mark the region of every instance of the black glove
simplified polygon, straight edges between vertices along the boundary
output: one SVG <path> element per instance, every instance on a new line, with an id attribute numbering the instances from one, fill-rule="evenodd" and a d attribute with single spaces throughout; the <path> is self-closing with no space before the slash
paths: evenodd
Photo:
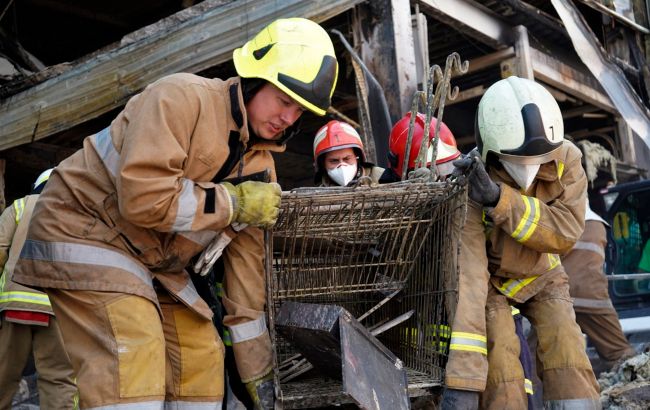
<path id="1" fill-rule="evenodd" d="M 495 206 L 499 200 L 500 194 L 500 188 L 489 176 L 480 157 L 478 151 L 472 150 L 468 156 L 462 159 L 454 161 L 453 165 L 457 168 L 452 175 L 457 177 L 462 174 L 467 180 L 469 187 L 469 198 L 478 203 L 487 206 Z"/>

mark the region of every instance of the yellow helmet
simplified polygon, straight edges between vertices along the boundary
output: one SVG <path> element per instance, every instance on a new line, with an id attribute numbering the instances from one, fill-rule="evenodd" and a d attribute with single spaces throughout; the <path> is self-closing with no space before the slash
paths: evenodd
<path id="1" fill-rule="evenodd" d="M 338 65 L 331 39 L 323 28 L 316 23 L 304 18 L 289 18 L 287 19 L 278 19 L 266 27 L 251 40 L 233 52 L 233 57 L 236 70 L 239 76 L 246 78 L 254 77 L 269 81 L 302 105 L 321 117 L 330 105 L 332 95 L 337 81 Z"/>

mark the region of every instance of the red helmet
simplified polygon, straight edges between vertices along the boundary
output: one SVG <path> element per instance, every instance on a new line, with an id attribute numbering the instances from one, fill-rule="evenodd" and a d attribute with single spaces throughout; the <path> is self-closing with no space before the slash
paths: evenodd
<path id="1" fill-rule="evenodd" d="M 346 148 L 353 148 L 359 156 L 362 163 L 365 162 L 365 157 L 363 145 L 361 138 L 355 129 L 350 125 L 344 122 L 332 120 L 318 130 L 314 139 L 313 145 L 314 159 L 314 165 L 318 173 L 321 165 L 319 160 L 323 154 L 328 152 Z"/>
<path id="2" fill-rule="evenodd" d="M 391 167 L 398 176 L 402 175 L 404 156 L 408 134 L 408 130 L 411 114 L 407 113 L 404 117 L 397 122 L 391 131 L 389 143 L 389 158 Z M 436 164 L 440 164 L 448 162 L 458 158 L 461 154 L 457 147 L 456 141 L 452 133 L 443 121 L 440 127 L 440 135 L 437 149 Z M 408 164 L 408 169 L 414 168 L 416 159 L 419 152 L 424 134 L 425 114 L 418 113 L 416 117 Z M 437 120 L 433 117 L 431 121 L 429 135 L 429 141 L 433 140 Z M 430 147 L 427 166 L 430 166 L 432 147 Z"/>

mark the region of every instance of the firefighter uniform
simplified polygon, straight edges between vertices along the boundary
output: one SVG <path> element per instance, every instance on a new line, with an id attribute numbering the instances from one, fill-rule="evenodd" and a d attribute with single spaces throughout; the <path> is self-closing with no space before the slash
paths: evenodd
<path id="1" fill-rule="evenodd" d="M 586 187 L 586 178 L 580 163 L 580 150 L 566 140 L 553 154 L 554 160 L 542 164 L 525 194 L 516 189 L 517 185 L 504 168 L 490 167 L 488 176 L 500 186 L 500 197 L 496 206 L 485 208 L 471 201 L 461 239 L 459 301 L 453 324 L 446 378 L 447 386 L 458 390 L 485 391 L 481 399 L 482 408 L 526 408 L 526 379 L 519 361 L 520 343 L 516 335 L 511 306 L 515 305 L 531 322 L 538 333 L 540 341 L 538 355 L 543 364 L 544 398 L 548 405 L 574 404 L 589 408 L 597 406 L 599 397 L 597 384 L 587 357 L 579 328 L 576 324 L 568 291 L 568 283 L 558 255 L 569 250 L 578 239 L 583 228 Z"/>
<path id="2" fill-rule="evenodd" d="M 598 219 L 587 219 L 584 232 L 571 251 L 562 257 L 562 263 L 569 277 L 570 293 L 573 300 L 577 323 L 594 345 L 599 355 L 606 363 L 610 367 L 622 358 L 634 355 L 636 351 L 628 342 L 623 332 L 616 312 L 609 297 L 608 290 L 608 282 L 603 270 L 605 256 L 604 251 L 607 242 L 605 224 Z"/>
<path id="3" fill-rule="evenodd" d="M 158 408 L 162 402 L 176 407 L 220 408 L 223 395 L 223 346 L 210 320 L 213 313 L 197 293 L 184 267 L 233 219 L 233 206 L 227 189 L 210 181 L 270 171 L 272 181 L 276 181 L 271 151 L 284 151 L 284 145 L 266 140 L 251 144 L 239 78 L 208 79 L 188 74 L 174 74 L 157 81 L 132 98 L 110 126 L 84 140 L 82 149 L 56 167 L 34 211 L 34 217 L 14 277 L 19 283 L 46 288 L 59 319 L 78 379 L 82 407 L 93 408 L 120 404 L 121 408 Z M 263 232 L 251 226 L 238 233 L 225 252 L 225 325 L 229 327 L 239 372 L 245 382 L 266 375 L 272 367 L 271 346 L 264 315 L 265 297 L 263 259 Z"/>
<path id="4" fill-rule="evenodd" d="M 16 201 L 0 215 L 0 264 L 4 266 L 0 281 L 0 358 L 0 409 L 9 409 L 14 395 L 17 389 L 30 354 L 33 354 L 38 375 L 37 383 L 39 394 L 40 407 L 47 409 L 76 409 L 77 391 L 74 381 L 73 369 L 65 349 L 57 320 L 54 316 L 48 297 L 45 293 L 18 284 L 12 281 L 12 274 L 26 236 L 29 223 L 38 195 L 29 195 Z"/>

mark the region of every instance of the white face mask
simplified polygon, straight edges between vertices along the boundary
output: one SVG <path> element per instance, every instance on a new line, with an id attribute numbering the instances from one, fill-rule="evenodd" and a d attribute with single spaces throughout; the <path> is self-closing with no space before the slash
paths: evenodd
<path id="1" fill-rule="evenodd" d="M 347 186 L 348 183 L 353 180 L 357 172 L 357 166 L 343 163 L 336 168 L 328 170 L 327 171 L 328 176 L 336 183 L 341 186 Z"/>
<path id="2" fill-rule="evenodd" d="M 526 191 L 528 190 L 539 170 L 541 164 L 528 165 L 520 164 L 516 164 L 502 160 L 500 161 L 508 173 L 515 181 L 518 185 Z"/>

